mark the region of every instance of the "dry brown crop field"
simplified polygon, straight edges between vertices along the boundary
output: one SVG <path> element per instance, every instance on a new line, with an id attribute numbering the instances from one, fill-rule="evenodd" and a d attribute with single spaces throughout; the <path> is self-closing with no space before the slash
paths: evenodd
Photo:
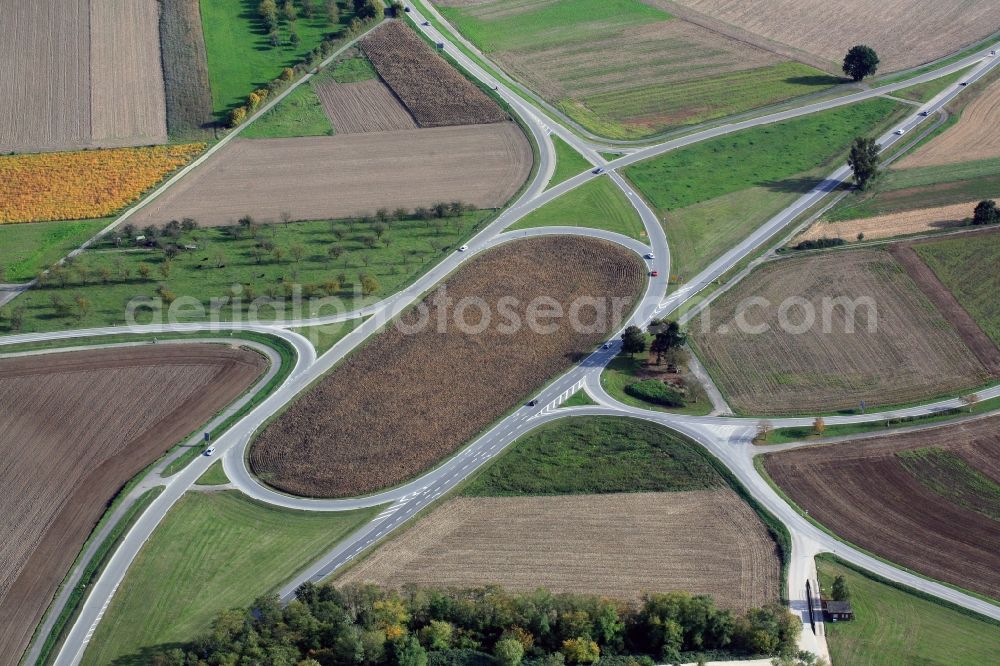
<path id="1" fill-rule="evenodd" d="M 997 548 L 1000 524 L 1000 416 L 910 433 L 804 448 L 764 456 L 766 470 L 777 484 L 801 507 L 809 511 L 810 516 L 842 538 L 914 571 L 996 598 L 1000 589 L 1000 552 Z"/>
<path id="2" fill-rule="evenodd" d="M 566 314 L 576 298 L 618 299 L 626 317 L 643 284 L 643 266 L 636 255 L 615 244 L 586 238 L 550 237 L 514 241 L 492 250 L 463 267 L 445 281 L 451 308 L 437 303 L 437 290 L 401 319 L 403 326 L 392 324 L 301 397 L 260 435 L 251 448 L 250 463 L 255 473 L 272 486 L 299 495 L 329 497 L 357 495 L 403 482 L 439 462 L 617 329 L 618 322 L 610 302 L 603 316 L 584 308 L 580 320 L 589 327 L 577 330 L 565 319 L 544 321 L 558 324 L 551 333 L 527 326 L 526 310 L 537 297 L 555 298 Z M 489 307 L 490 319 L 483 319 L 479 307 L 462 309 L 455 306 L 467 297 L 482 299 Z M 523 325 L 506 327 L 510 320 L 497 309 L 501 298 L 511 297 L 517 302 L 506 301 Z M 431 324 L 416 332 L 402 331 L 416 326 L 425 307 Z M 459 325 L 459 318 L 470 324 L 468 330 Z"/>
<path id="3" fill-rule="evenodd" d="M 0 81 L 0 152 L 26 152 L 91 147 L 112 147 L 166 142 L 166 117 L 159 46 L 159 4 L 154 0 L 55 0 L 42 3 L 5 2 L 3 22 L 0 26 L 0 58 L 5 64 L 6 74 Z"/>
<path id="4" fill-rule="evenodd" d="M 951 164 L 991 158 L 1000 157 L 1000 133 L 997 129 L 1000 125 L 1000 78 L 992 83 L 967 106 L 956 124 L 903 159 L 895 166 L 900 169 Z"/>
<path id="5" fill-rule="evenodd" d="M 956 332 L 888 251 L 875 248 L 784 259 L 765 264 L 724 294 L 689 327 L 703 361 L 734 409 L 745 414 L 796 414 L 856 408 L 863 399 L 871 407 L 913 402 L 985 384 L 991 376 Z M 852 312 L 839 298 L 857 306 Z M 748 298 L 766 299 L 755 303 Z M 741 311 L 743 324 L 736 319 Z"/>
<path id="6" fill-rule="evenodd" d="M 872 240 L 925 232 L 934 232 L 961 227 L 970 219 L 978 200 L 945 206 L 918 209 L 864 218 L 832 222 L 819 221 L 800 236 L 794 242 L 824 238 L 842 238 L 848 241 L 854 241 L 860 233 L 864 235 L 864 240 Z"/>
<path id="7" fill-rule="evenodd" d="M 261 221 L 277 221 L 285 211 L 295 219 L 340 218 L 370 213 L 377 208 L 429 206 L 436 202 L 460 200 L 480 208 L 500 207 L 513 195 L 530 174 L 532 159 L 531 146 L 515 123 L 495 124 L 281 139 L 236 140 L 132 217 L 132 222 L 141 225 L 191 217 L 204 226 L 229 225 L 248 213 Z"/>
<path id="8" fill-rule="evenodd" d="M 541 497 L 461 498 L 451 500 L 338 578 L 337 584 L 370 582 L 398 588 L 408 583 L 437 586 L 473 586 L 497 584 L 514 591 L 530 591 L 542 586 L 556 593 L 567 592 L 636 600 L 645 592 L 685 591 L 711 595 L 721 607 L 740 611 L 778 600 L 780 592 L 780 563 L 772 539 L 758 517 L 731 489 L 718 490 Z"/>
<path id="9" fill-rule="evenodd" d="M 410 28 L 398 21 L 388 21 L 360 42 L 360 46 L 380 75 L 406 106 L 421 127 L 431 127 L 503 122 L 509 117 L 492 99 L 439 56 Z"/>
<path id="10" fill-rule="evenodd" d="M 159 28 L 163 67 L 167 126 L 171 134 L 200 127 L 212 121 L 212 100 L 207 65 L 207 59 L 198 0 L 162 0 L 162 14 Z"/>
<path id="11" fill-rule="evenodd" d="M 125 482 L 246 390 L 264 370 L 267 362 L 256 352 L 216 345 L 167 344 L 106 350 L 86 351 L 0 359 L 0 455 L 5 463 L 0 468 L 0 485 L 3 489 L 3 509 L 0 513 L 0 664 L 15 664 L 58 586 L 105 507 Z"/>
<path id="12" fill-rule="evenodd" d="M 838 70 L 848 48 L 855 44 L 867 44 L 876 50 L 881 59 L 880 71 L 887 72 L 913 67 L 950 54 L 997 31 L 1000 26 L 1000 3 L 984 0 L 851 0 L 834 3 L 823 0 L 769 0 L 765 2 L 748 2 L 741 0 L 654 0 L 652 4 L 660 5 L 669 11 L 675 5 L 694 12 L 722 21 L 767 42 L 784 44 L 828 62 L 831 71 Z"/>
<path id="13" fill-rule="evenodd" d="M 416 129 L 417 125 L 409 112 L 385 85 L 381 80 L 373 79 L 357 82 L 342 84 L 330 79 L 325 79 L 314 86 L 325 111 L 336 131 L 341 134 Z"/>

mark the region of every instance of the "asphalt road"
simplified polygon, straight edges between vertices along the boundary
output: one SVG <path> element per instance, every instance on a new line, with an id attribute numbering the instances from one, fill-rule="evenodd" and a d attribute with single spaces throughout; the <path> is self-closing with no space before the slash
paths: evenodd
<path id="1" fill-rule="evenodd" d="M 719 277 L 763 245 L 801 212 L 828 195 L 848 174 L 845 166 L 711 265 L 699 277 L 665 298 L 670 265 L 667 241 L 653 212 L 614 170 L 661 153 L 735 131 L 851 103 L 943 75 L 983 59 L 977 56 L 907 82 L 698 132 L 606 162 L 592 145 L 553 121 L 476 65 L 433 28 L 424 29 L 433 39 L 446 42 L 445 51 L 504 98 L 527 126 L 540 147 L 539 167 L 532 182 L 515 203 L 468 242 L 469 252 L 451 254 L 406 290 L 362 310 L 317 320 L 292 321 L 252 328 L 268 332 L 371 315 L 369 319 L 319 358 L 304 337 L 285 332 L 300 354 L 291 376 L 275 391 L 215 443 L 234 484 L 248 494 L 267 501 L 316 510 L 338 510 L 386 504 L 379 516 L 299 575 L 281 591 L 286 598 L 304 580 L 320 580 L 367 549 L 460 483 L 521 435 L 546 422 L 574 414 L 628 415 L 660 422 L 694 437 L 726 463 L 754 495 L 790 527 L 794 543 L 789 589 L 794 592 L 804 577 L 815 575 L 809 564 L 816 551 L 830 550 L 875 572 L 996 618 L 1000 613 L 997 607 L 875 560 L 814 528 L 774 494 L 753 468 L 747 437 L 756 420 L 715 417 L 684 417 L 650 412 L 617 404 L 600 389 L 599 372 L 617 354 L 617 342 L 608 350 L 598 350 L 538 394 L 540 407 L 520 409 L 501 421 L 444 464 L 400 488 L 358 499 L 323 501 L 280 496 L 257 483 L 242 467 L 243 450 L 258 427 L 364 340 L 465 261 L 493 245 L 524 234 L 577 233 L 609 239 L 641 252 L 648 249 L 634 240 L 590 229 L 533 230 L 503 233 L 504 229 L 535 209 L 595 177 L 610 177 L 625 193 L 644 221 L 659 277 L 651 280 L 629 323 L 642 324 L 679 308 L 704 284 Z M 87 643 L 137 552 L 172 505 L 204 471 L 214 459 L 200 458 L 166 481 L 166 488 L 130 530 L 93 587 L 55 663 L 77 664 Z M 595 165 L 606 165 L 606 176 L 584 172 L 546 191 L 556 161 L 549 133 L 557 134 Z M 109 328 L 4 337 L 0 344 L 137 331 L 206 330 L 206 325 L 192 324 L 169 327 Z M 601 407 L 554 409 L 563 400 L 584 385 L 601 403 Z M 960 91 L 954 86 L 924 107 L 936 110 Z M 803 646 L 823 654 L 826 643 L 819 637 L 804 638 Z M 826 419 L 881 420 L 886 415 L 869 414 Z M 988 59 L 973 77 L 982 76 L 996 61 Z M 930 413 L 936 406 L 909 409 L 912 413 Z M 788 424 L 811 423 L 811 418 L 788 419 Z M 881 137 L 887 148 L 899 137 Z M 804 602 L 793 595 L 793 607 Z M 917 124 L 914 116 L 903 125 Z M 774 419 L 777 428 L 786 420 Z"/>

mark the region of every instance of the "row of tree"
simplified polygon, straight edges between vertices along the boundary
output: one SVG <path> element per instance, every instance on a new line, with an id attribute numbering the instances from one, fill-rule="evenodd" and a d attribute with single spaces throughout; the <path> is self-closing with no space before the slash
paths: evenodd
<path id="1" fill-rule="evenodd" d="M 704 652 L 746 655 L 793 655 L 802 624 L 779 603 L 738 613 L 716 608 L 710 597 L 678 593 L 648 595 L 637 605 L 590 596 L 566 594 L 555 595 L 543 590 L 521 595 L 508 593 L 496 587 L 468 589 L 406 588 L 400 593 L 369 585 L 338 588 L 305 584 L 296 592 L 296 600 L 282 608 L 275 596 L 258 598 L 250 607 L 220 612 L 207 633 L 184 646 L 159 653 L 152 661 L 162 666 L 252 663 L 297 666 L 556 666 L 567 664 L 615 664 L 619 666 L 650 666 L 654 663 L 678 663 L 689 655 Z"/>
<path id="2" fill-rule="evenodd" d="M 664 356 L 682 347 L 686 342 L 686 334 L 682 332 L 677 322 L 663 319 L 652 321 L 648 328 L 648 334 L 654 336 L 648 348 L 656 354 L 656 364 L 661 365 Z M 645 352 L 647 348 L 647 333 L 643 332 L 638 326 L 629 326 L 622 332 L 623 352 L 633 355 Z"/>

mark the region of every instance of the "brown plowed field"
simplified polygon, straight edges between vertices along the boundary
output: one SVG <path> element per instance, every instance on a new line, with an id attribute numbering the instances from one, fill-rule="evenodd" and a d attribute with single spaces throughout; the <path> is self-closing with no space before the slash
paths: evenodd
<path id="1" fill-rule="evenodd" d="M 161 57 L 163 64 L 166 111 L 166 120 L 169 131 L 173 133 L 200 127 L 212 121 L 212 103 L 207 64 L 207 59 L 198 0 L 162 0 L 162 14 L 160 22 Z"/>
<path id="2" fill-rule="evenodd" d="M 418 127 L 408 111 L 385 85 L 381 80 L 373 79 L 353 83 L 341 84 L 329 78 L 315 85 L 315 89 L 327 115 L 337 132 L 342 134 L 413 129 Z"/>
<path id="3" fill-rule="evenodd" d="M 510 319 L 497 308 L 501 297 L 515 297 L 511 309 L 524 325 L 528 306 L 537 297 L 555 298 L 566 314 L 576 298 L 618 299 L 626 316 L 643 285 L 643 267 L 637 256 L 615 244 L 586 238 L 550 237 L 515 241 L 491 250 L 446 279 L 447 295 L 453 303 L 451 308 L 437 307 L 437 290 L 401 319 L 406 328 L 414 327 L 425 307 L 431 324 L 415 333 L 392 324 L 300 398 L 259 436 L 249 452 L 254 472 L 273 487 L 299 495 L 327 497 L 357 495 L 403 482 L 439 462 L 615 330 L 617 321 L 610 303 L 604 316 L 595 317 L 593 307 L 582 310 L 581 320 L 590 330 L 575 331 L 566 318 L 544 321 L 558 326 L 550 333 L 525 325 L 505 327 Z M 492 314 L 484 329 L 479 307 L 462 309 L 457 306 L 466 297 L 484 300 Z M 464 332 L 456 321 L 460 316 L 472 327 Z"/>
<path id="4" fill-rule="evenodd" d="M 865 240 L 879 239 L 918 233 L 940 231 L 963 226 L 971 216 L 978 201 L 945 206 L 925 208 L 850 220 L 831 222 L 818 222 L 811 227 L 794 242 L 811 239 L 840 237 L 848 241 L 854 241 L 859 233 L 863 233 Z"/>
<path id="5" fill-rule="evenodd" d="M 983 494 L 963 483 L 969 474 L 960 474 L 962 462 L 1000 483 L 1000 417 L 992 417 L 954 425 L 898 435 L 793 450 L 765 456 L 765 468 L 778 485 L 801 507 L 809 511 L 809 515 L 841 537 L 880 556 L 921 573 L 996 598 L 1000 589 L 1000 523 L 967 504 L 966 497 Z M 911 464 L 897 452 L 931 448 L 945 453 L 959 464 L 950 466 L 951 479 L 944 479 L 929 464 Z M 991 503 L 995 506 L 998 499 L 994 493 Z"/>
<path id="6" fill-rule="evenodd" d="M 375 67 L 381 77 L 392 89 L 411 113 L 421 127 L 431 127 L 503 122 L 509 118 L 498 104 L 437 54 L 411 29 L 399 21 L 388 21 L 360 42 L 361 49 Z"/>
<path id="7" fill-rule="evenodd" d="M 160 54 L 159 27 L 160 5 L 156 0 L 91 0 L 91 91 L 91 124 L 92 140 L 95 145 L 124 145 L 166 143 L 166 114 L 163 73 Z"/>
<path id="8" fill-rule="evenodd" d="M 912 402 L 983 385 L 991 375 L 888 251 L 865 249 L 778 260 L 762 266 L 722 296 L 691 325 L 691 331 L 706 366 L 734 409 L 746 414 L 796 414 L 854 408 L 863 400 L 871 407 Z M 760 297 L 767 300 L 763 305 L 745 299 Z M 852 316 L 847 305 L 857 304 Z M 810 310 L 816 318 L 808 326 Z M 735 319 L 742 311 L 744 324 Z"/>
<path id="9" fill-rule="evenodd" d="M 1000 157 L 1000 134 L 997 130 L 1000 125 L 1000 80 L 996 80 L 980 93 L 972 103 L 967 106 L 956 124 L 900 161 L 895 167 L 901 169 L 929 166 L 953 164 L 991 158 Z"/>
<path id="10" fill-rule="evenodd" d="M 27 152 L 92 147 L 115 147 L 166 142 L 165 108 L 158 34 L 159 3 L 155 0 L 51 0 L 47 2 L 10 2 L 4 4 L 0 33 L 0 59 L 5 65 L 5 74 L 0 80 L 0 152 Z"/>
<path id="11" fill-rule="evenodd" d="M 229 225 L 247 213 L 262 221 L 277 221 L 285 211 L 295 219 L 339 218 L 372 212 L 378 208 L 429 206 L 435 202 L 460 200 L 482 209 L 502 206 L 529 176 L 532 162 L 531 146 L 515 123 L 495 124 L 301 138 L 236 140 L 139 212 L 131 220 L 139 226 L 191 216 L 203 226 Z"/>
<path id="12" fill-rule="evenodd" d="M 914 250 L 911 243 L 897 243 L 890 246 L 890 252 L 936 308 L 947 320 L 984 367 L 996 377 L 1000 377 L 1000 350 L 968 312 L 964 309 L 950 289 L 941 282 L 933 271 Z"/>
<path id="13" fill-rule="evenodd" d="M 0 503 L 0 664 L 16 664 L 39 619 L 107 504 L 125 482 L 246 390 L 265 368 L 267 362 L 255 352 L 215 345 L 159 345 L 0 359 Z"/>
<path id="14" fill-rule="evenodd" d="M 408 583 L 437 586 L 476 586 L 494 583 L 515 591 L 530 591 L 542 586 L 552 591 L 591 594 L 622 599 L 638 599 L 643 592 L 685 591 L 712 595 L 720 606 L 739 611 L 779 600 L 780 563 L 773 541 L 755 513 L 729 488 L 707 491 L 542 497 L 462 498 L 451 500 L 344 574 L 336 583 L 372 582 L 396 588 Z"/>
<path id="15" fill-rule="evenodd" d="M 725 22 L 764 40 L 781 43 L 823 59 L 838 69 L 848 48 L 855 44 L 867 44 L 877 51 L 881 60 L 880 71 L 894 71 L 919 65 L 954 52 L 997 31 L 1000 21 L 1000 3 L 987 1 L 971 2 L 967 0 L 845 0 L 834 3 L 823 0 L 769 0 L 765 2 L 748 2 L 744 0 L 645 0 L 669 11 L 674 4 Z"/>

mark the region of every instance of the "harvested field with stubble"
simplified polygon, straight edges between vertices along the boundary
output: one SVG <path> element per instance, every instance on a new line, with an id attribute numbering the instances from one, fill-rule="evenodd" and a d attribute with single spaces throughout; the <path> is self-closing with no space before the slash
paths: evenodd
<path id="1" fill-rule="evenodd" d="M 854 241 L 860 233 L 864 235 L 863 240 L 872 240 L 925 232 L 934 232 L 957 228 L 965 225 L 970 220 L 977 201 L 971 201 L 964 203 L 905 211 L 870 217 L 832 222 L 819 221 L 795 239 L 795 243 L 805 240 L 813 240 L 821 238 L 842 238 L 848 241 Z"/>
<path id="2" fill-rule="evenodd" d="M 504 122 L 508 117 L 498 104 L 437 54 L 408 26 L 398 21 L 388 21 L 360 42 L 360 47 L 382 78 L 401 100 L 421 127 L 433 127 Z"/>
<path id="3" fill-rule="evenodd" d="M 810 516 L 842 538 L 891 561 L 937 579 L 996 598 L 1000 589 L 1000 554 L 996 547 L 1000 533 L 1000 417 L 995 416 L 916 432 L 806 448 L 766 455 L 763 462 L 770 477 Z"/>
<path id="4" fill-rule="evenodd" d="M 554 237 L 513 241 L 488 252 L 456 271 L 443 285 L 453 305 L 439 307 L 438 290 L 401 318 L 400 325 L 391 324 L 293 404 L 253 442 L 249 457 L 252 469 L 267 484 L 297 495 L 332 497 L 356 495 L 397 484 L 431 467 L 463 445 L 557 373 L 591 350 L 621 323 L 636 300 L 643 285 L 643 265 L 636 255 L 612 243 L 584 238 Z M 553 297 L 566 311 L 576 298 L 605 299 L 606 313 L 597 316 L 591 306 L 579 315 L 588 332 L 576 332 L 566 319 L 547 319 L 545 324 L 557 324 L 554 333 L 535 332 L 526 323 L 526 310 L 536 297 Z M 481 298 L 490 307 L 491 319 L 485 322 L 479 308 L 455 309 L 464 297 Z M 518 299 L 511 309 L 522 325 L 516 325 L 498 303 L 503 296 Z M 427 312 L 427 326 L 418 328 L 422 308 Z M 458 325 L 461 317 L 469 328 Z"/>
<path id="5" fill-rule="evenodd" d="M 893 167 L 900 169 L 953 164 L 1000 157 L 1000 132 L 996 131 L 1000 123 L 1000 78 L 986 88 L 964 109 L 958 123 L 902 159 Z"/>
<path id="6" fill-rule="evenodd" d="M 167 127 L 172 134 L 202 127 L 212 121 L 212 100 L 207 65 L 207 58 L 198 0 L 163 0 L 159 25 L 161 52 L 163 65 Z"/>
<path id="7" fill-rule="evenodd" d="M 862 399 L 871 408 L 917 401 L 976 387 L 988 382 L 991 375 L 944 317 L 887 250 L 864 249 L 785 259 L 765 264 L 724 294 L 689 327 L 701 359 L 735 409 L 744 414 L 769 415 L 819 413 L 856 408 Z M 766 303 L 745 300 L 762 297 Z"/>
<path id="8" fill-rule="evenodd" d="M 648 3 L 663 7 L 669 11 L 678 5 L 684 8 L 678 13 L 683 16 L 692 11 L 729 24 L 758 43 L 778 42 L 830 63 L 830 71 L 838 71 L 846 50 L 853 44 L 867 44 L 877 51 L 881 60 L 880 71 L 889 72 L 917 66 L 952 53 L 997 31 L 1000 21 L 1000 3 L 963 0 L 849 0 L 835 4 L 824 0 L 770 0 L 766 2 L 748 2 L 740 0 L 643 0 Z"/>
<path id="9" fill-rule="evenodd" d="M 321 102 L 324 110 L 337 132 L 343 134 L 370 132 L 381 132 L 397 130 L 416 129 L 417 125 L 409 112 L 385 85 L 381 80 L 374 79 L 342 84 L 330 78 L 315 84 L 315 91 Z"/>
<path id="10" fill-rule="evenodd" d="M 266 368 L 266 360 L 255 352 L 211 344 L 157 345 L 0 359 L 0 453 L 5 463 L 0 470 L 0 485 L 4 490 L 0 529 L 0 664 L 15 664 L 57 587 L 110 500 L 125 482 L 246 390 Z"/>
<path id="11" fill-rule="evenodd" d="M 460 200 L 478 208 L 502 207 L 528 178 L 532 163 L 532 148 L 515 122 L 494 124 L 281 139 L 237 139 L 159 197 L 138 211 L 131 221 L 139 226 L 192 216 L 203 226 L 229 225 L 248 213 L 260 222 L 275 222 L 286 212 L 295 220 L 341 218 L 372 213 L 375 208 L 432 206 L 435 202 Z"/>
<path id="12" fill-rule="evenodd" d="M 0 151 L 30 152 L 91 147 L 115 147 L 166 142 L 165 105 L 158 33 L 159 3 L 154 0 L 58 0 L 41 3 L 4 2 L 4 20 L 0 29 L 0 59 L 7 64 L 7 74 L 0 82 Z"/>
<path id="13" fill-rule="evenodd" d="M 465 498 L 452 499 L 337 579 L 337 585 L 370 581 L 395 588 L 403 585 L 460 586 L 498 584 L 512 591 L 530 591 L 542 586 L 556 593 L 567 592 L 636 600 L 645 592 L 685 591 L 713 596 L 719 606 L 739 611 L 778 600 L 780 589 L 780 566 L 772 539 L 756 515 L 731 489 L 716 490 L 543 497 Z"/>

